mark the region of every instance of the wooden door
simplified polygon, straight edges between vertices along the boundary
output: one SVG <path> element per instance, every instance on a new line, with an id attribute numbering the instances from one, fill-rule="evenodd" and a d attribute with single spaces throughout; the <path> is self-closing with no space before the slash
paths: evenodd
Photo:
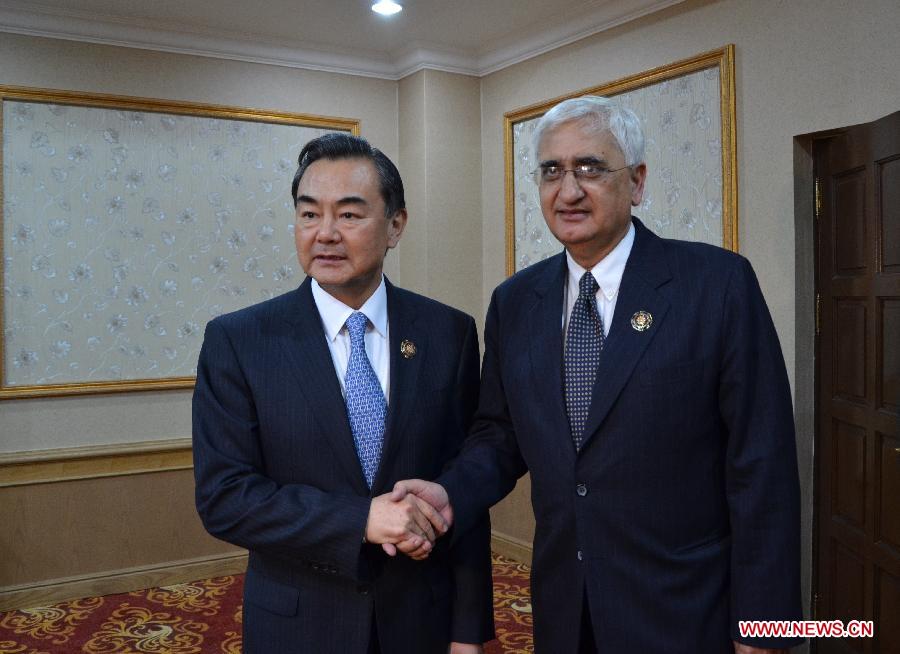
<path id="1" fill-rule="evenodd" d="M 817 517 L 815 617 L 820 620 L 874 620 L 875 638 L 863 639 L 818 639 L 816 649 L 820 653 L 900 654 L 900 368 L 900 111 L 872 123 L 851 127 L 833 136 L 816 142 L 815 157 L 818 226 L 817 279 L 819 330 L 817 359 L 816 500 Z"/>

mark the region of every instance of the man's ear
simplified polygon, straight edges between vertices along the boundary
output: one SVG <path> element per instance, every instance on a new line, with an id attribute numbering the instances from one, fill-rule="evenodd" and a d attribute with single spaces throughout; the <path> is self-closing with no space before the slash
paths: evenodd
<path id="1" fill-rule="evenodd" d="M 639 206 L 642 200 L 647 172 L 647 167 L 645 163 L 641 163 L 632 168 L 631 175 L 632 189 L 631 206 Z"/>
<path id="2" fill-rule="evenodd" d="M 389 223 L 388 228 L 388 249 L 394 248 L 399 242 L 406 225 L 408 217 L 406 209 L 399 209 L 388 219 Z"/>

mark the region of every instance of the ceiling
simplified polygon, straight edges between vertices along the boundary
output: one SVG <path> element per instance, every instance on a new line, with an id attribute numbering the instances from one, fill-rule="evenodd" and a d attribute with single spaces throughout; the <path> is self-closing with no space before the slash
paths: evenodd
<path id="1" fill-rule="evenodd" d="M 428 68 L 481 76 L 574 41 L 670 6 L 683 0 L 399 0 L 405 9 L 394 17 L 383 17 L 370 11 L 371 0 L 158 0 L 0 0 L 0 31 L 191 54 L 394 79 Z"/>

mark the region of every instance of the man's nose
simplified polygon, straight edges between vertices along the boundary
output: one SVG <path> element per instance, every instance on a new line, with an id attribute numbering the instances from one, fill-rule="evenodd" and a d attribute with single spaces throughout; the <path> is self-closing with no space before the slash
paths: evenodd
<path id="1" fill-rule="evenodd" d="M 329 243 L 334 242 L 340 239 L 340 235 L 337 226 L 337 221 L 334 215 L 327 214 L 323 216 L 318 228 L 316 235 L 316 241 L 323 243 Z"/>
<path id="2" fill-rule="evenodd" d="M 559 194 L 564 201 L 569 202 L 577 201 L 584 196 L 584 192 L 574 171 L 568 170 L 563 173 L 563 177 L 560 181 L 560 190 Z"/>

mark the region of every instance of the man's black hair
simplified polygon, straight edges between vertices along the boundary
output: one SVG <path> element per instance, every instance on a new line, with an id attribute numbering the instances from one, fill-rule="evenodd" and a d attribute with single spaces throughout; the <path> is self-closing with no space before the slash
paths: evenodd
<path id="1" fill-rule="evenodd" d="M 295 206 L 297 202 L 297 190 L 301 179 L 307 168 L 314 162 L 320 159 L 337 160 L 341 159 L 362 158 L 370 160 L 378 173 L 382 198 L 385 204 L 385 213 L 388 218 L 392 216 L 398 211 L 405 208 L 405 202 L 403 184 L 398 170 L 394 164 L 383 152 L 372 146 L 364 138 L 346 133 L 335 132 L 324 135 L 310 141 L 305 145 L 298 157 L 298 167 L 293 179 L 291 191 Z"/>

